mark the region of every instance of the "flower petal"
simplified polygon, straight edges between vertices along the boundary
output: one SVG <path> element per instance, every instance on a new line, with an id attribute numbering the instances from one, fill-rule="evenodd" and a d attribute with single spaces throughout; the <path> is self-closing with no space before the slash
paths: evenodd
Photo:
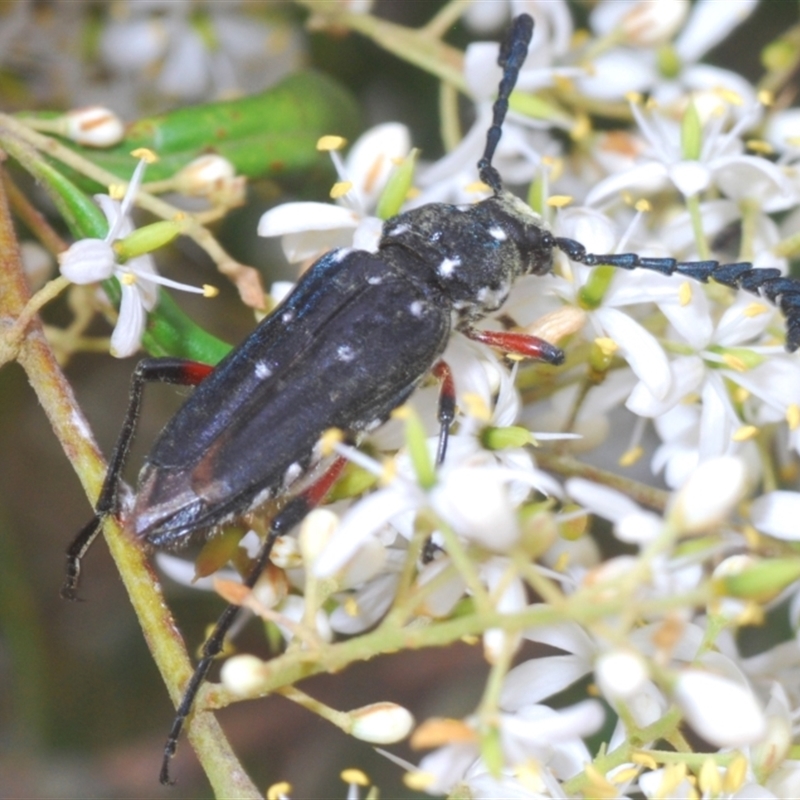
<path id="1" fill-rule="evenodd" d="M 374 126 L 359 137 L 351 148 L 345 162 L 345 170 L 348 178 L 359 195 L 364 210 L 374 206 L 396 162 L 406 157 L 411 149 L 411 139 L 409 130 L 405 125 L 395 122 L 388 122 Z"/>
<path id="2" fill-rule="evenodd" d="M 331 204 L 315 202 L 282 203 L 263 214 L 258 224 L 258 234 L 267 237 L 316 230 L 331 230 L 339 228 L 355 228 L 360 220 L 359 215 L 349 209 Z"/>
<path id="3" fill-rule="evenodd" d="M 671 388 L 672 378 L 667 357 L 657 339 L 631 317 L 617 309 L 609 308 L 601 308 L 594 311 L 592 317 L 599 322 L 606 335 L 613 339 L 619 347 L 621 354 L 635 373 L 657 399 L 663 399 Z"/>
<path id="4" fill-rule="evenodd" d="M 110 244 L 103 240 L 97 239 L 85 239 L 74 242 L 66 251 L 59 254 L 58 258 L 61 274 L 73 283 L 82 284 L 97 282 L 111 277 L 116 266 L 115 254 Z"/>
<path id="5" fill-rule="evenodd" d="M 110 351 L 113 356 L 121 358 L 134 354 L 140 347 L 146 320 L 146 312 L 138 288 L 134 285 L 122 284 L 122 292 L 119 317 L 111 338 Z"/>
<path id="6" fill-rule="evenodd" d="M 562 691 L 591 671 L 591 663 L 580 656 L 570 655 L 560 655 L 531 659 L 513 668 L 506 677 L 501 694 L 500 705 L 504 710 L 515 711 L 524 706 L 537 703 Z"/>
<path id="7" fill-rule="evenodd" d="M 750 689 L 726 677 L 696 669 L 686 669 L 679 674 L 674 691 L 674 698 L 685 714 L 688 721 L 699 735 L 715 746 L 722 747 L 739 747 L 755 743 L 766 734 L 766 720 L 760 705 Z"/>
<path id="8" fill-rule="evenodd" d="M 800 527 L 798 523 L 800 516 L 800 493 L 787 491 L 771 491 L 754 500 L 750 508 L 750 520 L 757 529 L 775 538 L 788 541 L 797 541 L 800 537 Z"/>

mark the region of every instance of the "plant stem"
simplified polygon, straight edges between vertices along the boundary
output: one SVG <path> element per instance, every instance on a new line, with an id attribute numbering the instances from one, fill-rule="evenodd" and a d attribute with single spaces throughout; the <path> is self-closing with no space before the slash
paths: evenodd
<path id="1" fill-rule="evenodd" d="M 87 435 L 88 425 L 45 337 L 38 319 L 32 319 L 26 328 L 16 351 L 16 358 L 24 370 L 55 433 L 90 498 L 97 497 L 105 475 L 105 464 L 93 440 Z M 180 636 L 166 605 L 158 583 L 140 547 L 122 531 L 115 520 L 105 525 L 104 534 L 112 556 L 119 570 L 153 656 L 174 702 L 179 701 L 192 667 Z M 203 712 L 195 715 L 188 729 L 188 736 L 218 796 L 226 798 L 260 798 L 260 794 L 246 775 L 212 714 Z M 0 325 L 6 328 L 14 324 L 24 310 L 30 299 L 6 195 L 0 181 L 0 296 L 3 304 L 0 310 Z"/>

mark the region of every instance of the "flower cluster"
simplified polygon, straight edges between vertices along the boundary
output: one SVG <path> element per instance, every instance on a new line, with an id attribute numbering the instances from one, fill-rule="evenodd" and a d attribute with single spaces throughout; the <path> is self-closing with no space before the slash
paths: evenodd
<path id="1" fill-rule="evenodd" d="M 581 266 L 559 255 L 553 275 L 521 278 L 501 312 L 479 323 L 487 329 L 515 328 L 563 343 L 571 356 L 563 369 L 506 363 L 500 354 L 455 332 L 443 357 L 453 372 L 458 413 L 445 462 L 437 468 L 436 386 L 423 386 L 392 421 L 369 435 L 369 455 L 340 442 L 329 447 L 350 462 L 352 489 L 306 519 L 298 538 L 280 541 L 269 570 L 245 603 L 287 638 L 287 658 L 314 648 L 322 665 L 334 636 L 369 633 L 378 650 L 398 647 L 397 630 L 426 630 L 428 643 L 441 645 L 462 636 L 480 641 L 491 670 L 484 696 L 472 716 L 424 721 L 412 735 L 412 745 L 432 750 L 416 765 L 406 764 L 409 786 L 435 794 L 482 797 L 785 797 L 799 794 L 800 762 L 791 758 L 800 706 L 800 646 L 796 637 L 769 636 L 755 653 L 744 648 L 747 629 L 777 614 L 798 631 L 800 568 L 796 555 L 800 493 L 786 489 L 800 450 L 800 358 L 782 351 L 782 317 L 768 299 L 652 272 Z M 496 2 L 472 5 L 465 21 L 480 28 L 497 11 L 530 12 L 538 27 L 495 161 L 507 185 L 521 188 L 556 235 L 575 239 L 596 253 L 747 262 L 786 273 L 800 218 L 799 116 L 736 73 L 702 64 L 702 57 L 750 14 L 756 2 L 599 0 L 590 14 L 590 36 L 577 36 L 564 0 Z M 402 125 L 385 123 L 364 135 L 341 162 L 336 204 L 285 204 L 266 213 L 258 229 L 263 236 L 281 236 L 290 262 L 307 262 L 334 246 L 375 250 L 380 232 L 379 201 L 393 166 L 409 154 L 411 137 Z M 487 195 L 474 187 L 498 73 L 496 43 L 470 45 L 463 67 L 476 107 L 476 124 L 446 157 L 418 168 L 419 191 L 403 208 L 434 201 L 469 202 Z M 273 672 L 249 656 L 229 659 L 222 681 L 238 697 L 267 692 Z M 607 107 L 629 124 L 594 131 L 590 114 Z M 542 99 L 526 108 L 525 98 L 535 90 Z M 568 703 L 551 700 L 570 689 Z M 161 561 L 178 576 L 177 561 Z"/>

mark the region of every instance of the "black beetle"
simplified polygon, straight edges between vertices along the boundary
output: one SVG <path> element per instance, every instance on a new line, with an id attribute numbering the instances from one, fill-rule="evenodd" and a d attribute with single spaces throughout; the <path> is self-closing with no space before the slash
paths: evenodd
<path id="1" fill-rule="evenodd" d="M 434 203 L 390 218 L 384 225 L 377 253 L 342 248 L 327 253 L 303 276 L 286 300 L 216 367 L 171 358 L 142 360 L 134 371 L 129 407 L 93 517 L 70 546 L 63 597 L 76 597 L 81 560 L 108 514 L 119 514 L 119 482 L 137 421 L 144 384 L 152 380 L 198 387 L 163 430 L 143 466 L 132 511 L 125 521 L 129 531 L 147 546 L 177 548 L 277 496 L 291 496 L 274 520 L 245 584 L 252 588 L 267 563 L 276 537 L 289 532 L 322 499 L 341 471 L 341 458 L 323 466 L 313 482 L 299 483 L 319 461 L 319 437 L 334 427 L 353 437 L 384 422 L 432 369 L 441 380 L 439 463 L 445 456 L 448 430 L 455 412 L 452 377 L 440 358 L 454 328 L 486 344 L 556 364 L 564 361 L 561 349 L 530 335 L 475 330 L 471 324 L 501 307 L 517 277 L 550 272 L 555 248 L 586 265 L 607 264 L 625 269 L 643 268 L 746 289 L 777 303 L 787 317 L 789 350 L 800 346 L 800 285 L 772 270 L 755 269 L 750 263 L 681 262 L 668 258 L 642 258 L 635 254 L 594 255 L 574 240 L 554 237 L 526 204 L 504 189 L 492 162 L 511 94 L 532 36 L 534 20 L 524 13 L 516 18 L 499 54 L 503 75 L 478 172 L 493 196 L 469 207 Z M 239 609 L 229 605 L 202 649 L 202 656 L 185 690 L 166 744 L 160 780 L 169 784 L 169 762 L 197 693 Z"/>

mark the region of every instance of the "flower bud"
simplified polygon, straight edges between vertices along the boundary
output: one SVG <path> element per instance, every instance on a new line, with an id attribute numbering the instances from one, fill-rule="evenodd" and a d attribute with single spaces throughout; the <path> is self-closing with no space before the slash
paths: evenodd
<path id="1" fill-rule="evenodd" d="M 205 197 L 217 192 L 235 178 L 235 167 L 228 159 L 216 154 L 206 154 L 195 159 L 180 170 L 174 177 L 175 188 L 182 194 L 195 197 Z"/>
<path id="2" fill-rule="evenodd" d="M 648 677 L 648 670 L 645 661 L 637 654 L 631 651 L 615 651 L 603 654 L 597 659 L 594 672 L 598 684 L 602 692 L 609 700 L 624 699 L 631 697 L 638 693 L 644 685 Z"/>
<path id="3" fill-rule="evenodd" d="M 414 725 L 414 718 L 408 710 L 396 704 L 387 702 L 380 702 L 350 711 L 352 722 L 351 734 L 358 739 L 375 744 L 391 744 L 406 738 L 409 734 Z"/>
<path id="4" fill-rule="evenodd" d="M 300 551 L 304 562 L 307 566 L 312 565 L 320 554 L 325 548 L 338 527 L 339 519 L 335 513 L 327 509 L 317 508 L 310 512 L 303 521 L 298 538 Z"/>
<path id="5" fill-rule="evenodd" d="M 674 497 L 668 516 L 669 520 L 683 533 L 694 534 L 704 532 L 722 521 L 741 497 L 744 491 L 746 478 L 744 466 L 740 459 L 729 455 L 704 461 L 694 472 Z"/>
<path id="6" fill-rule="evenodd" d="M 263 683 L 265 675 L 265 663 L 255 656 L 246 654 L 230 657 L 223 665 L 220 674 L 222 684 L 235 695 L 242 697 L 249 697 L 258 694 Z"/>
<path id="7" fill-rule="evenodd" d="M 108 109 L 101 106 L 92 106 L 83 108 L 71 110 L 64 116 L 64 136 L 82 145 L 101 148 L 110 147 L 120 142 L 124 135 L 124 125 L 117 115 Z"/>
<path id="8" fill-rule="evenodd" d="M 294 569 L 302 566 L 302 559 L 296 538 L 288 536 L 281 536 L 276 539 L 270 554 L 270 560 L 277 566 L 283 569 Z"/>

